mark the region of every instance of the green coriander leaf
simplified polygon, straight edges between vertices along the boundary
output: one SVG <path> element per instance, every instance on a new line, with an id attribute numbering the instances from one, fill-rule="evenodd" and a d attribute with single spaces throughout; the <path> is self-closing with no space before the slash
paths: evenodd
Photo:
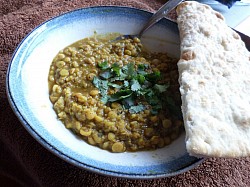
<path id="1" fill-rule="evenodd" d="M 137 77 L 138 82 L 141 84 L 143 84 L 145 81 L 145 76 L 141 74 L 138 74 Z"/>
<path id="2" fill-rule="evenodd" d="M 136 91 L 141 89 L 141 85 L 140 84 L 137 80 L 133 79 L 131 81 L 131 89 L 132 91 Z"/>
<path id="3" fill-rule="evenodd" d="M 129 63 L 128 65 L 128 69 L 127 73 L 130 79 L 132 79 L 135 73 L 134 63 Z"/>
<path id="4" fill-rule="evenodd" d="M 114 72 L 116 76 L 120 76 L 121 69 L 119 65 L 116 63 L 115 63 L 111 65 L 111 69 L 113 73 Z"/>
<path id="5" fill-rule="evenodd" d="M 148 100 L 155 95 L 155 94 L 152 89 L 148 88 L 149 89 L 144 89 L 146 99 Z"/>
<path id="6" fill-rule="evenodd" d="M 121 76 L 119 77 L 113 77 L 108 80 L 111 82 L 119 81 L 123 81 L 127 78 Z"/>
<path id="7" fill-rule="evenodd" d="M 104 87 L 99 89 L 100 93 L 102 96 L 106 96 L 107 94 L 107 90 L 109 89 Z"/>
<path id="8" fill-rule="evenodd" d="M 160 80 L 161 76 L 160 71 L 155 71 L 155 72 L 148 74 L 145 75 L 145 77 L 148 81 L 156 83 L 156 82 Z"/>
<path id="9" fill-rule="evenodd" d="M 148 64 L 139 64 L 137 68 L 137 72 L 138 74 L 143 75 L 147 74 L 147 72 L 145 70 L 149 67 Z"/>
<path id="10" fill-rule="evenodd" d="M 145 79 L 144 83 L 140 86 L 144 89 L 150 89 L 153 85 L 153 84 Z"/>
<path id="11" fill-rule="evenodd" d="M 128 64 L 126 64 L 126 65 L 122 67 L 122 71 L 125 73 L 127 73 L 128 69 Z"/>
<path id="12" fill-rule="evenodd" d="M 100 100 L 101 100 L 102 103 L 106 104 L 108 101 L 109 97 L 106 95 L 104 96 L 102 96 Z"/>
<path id="13" fill-rule="evenodd" d="M 93 83 L 95 87 L 99 88 L 100 86 L 101 79 L 99 79 L 99 78 L 95 76 L 93 79 L 92 83 Z"/>
<path id="14" fill-rule="evenodd" d="M 129 63 L 122 68 L 122 69 L 125 75 L 126 74 L 127 75 L 127 79 L 129 80 L 132 79 L 135 74 L 135 72 L 134 63 Z"/>
<path id="15" fill-rule="evenodd" d="M 113 87 L 114 88 L 118 88 L 118 89 L 122 88 L 122 85 L 117 84 L 109 82 L 108 85 L 109 86 Z"/>
<path id="16" fill-rule="evenodd" d="M 140 95 L 142 96 L 146 96 L 145 95 L 147 92 L 147 90 L 143 89 L 141 89 L 136 92 L 137 96 L 141 96 Z"/>
<path id="17" fill-rule="evenodd" d="M 107 94 L 108 86 L 108 81 L 106 80 L 102 80 L 97 77 L 94 77 L 93 82 L 94 86 L 99 89 L 101 95 L 103 96 Z"/>
<path id="18" fill-rule="evenodd" d="M 124 99 L 125 98 L 127 98 L 131 96 L 132 95 L 132 91 L 130 90 L 121 90 L 111 95 L 108 101 L 112 102 Z"/>
<path id="19" fill-rule="evenodd" d="M 108 79 L 112 77 L 112 75 L 110 71 L 103 71 L 105 72 L 101 72 L 99 75 L 100 77 L 104 79 Z"/>
<path id="20" fill-rule="evenodd" d="M 124 87 L 128 87 L 129 86 L 129 82 L 125 80 L 123 83 L 124 83 Z"/>
<path id="21" fill-rule="evenodd" d="M 120 80 L 125 80 L 127 76 L 124 72 L 123 74 L 122 68 L 116 63 L 113 63 L 111 69 L 112 73 L 114 73 L 114 78 L 113 76 L 110 80 L 110 82 L 113 82 L 118 80 L 122 81 Z"/>
<path id="22" fill-rule="evenodd" d="M 162 85 L 156 84 L 153 86 L 153 89 L 158 93 L 162 93 L 168 90 L 166 89 L 170 86 L 166 84 Z"/>
<path id="23" fill-rule="evenodd" d="M 131 106 L 135 105 L 135 97 L 134 99 L 133 95 L 132 95 L 128 97 L 123 99 L 122 102 L 122 103 L 125 108 L 125 109 L 129 109 Z"/>
<path id="24" fill-rule="evenodd" d="M 140 104 L 139 105 L 133 106 L 130 107 L 129 110 L 130 113 L 138 113 L 144 110 L 145 110 L 146 107 L 144 105 Z"/>
<path id="25" fill-rule="evenodd" d="M 160 103 L 161 105 L 161 102 L 159 98 L 155 95 L 154 95 L 149 98 L 148 99 L 148 103 L 153 106 L 154 105 L 158 105 Z"/>
<path id="26" fill-rule="evenodd" d="M 145 67 L 146 64 L 139 64 L 137 68 L 138 68 L 138 71 L 143 70 L 145 70 L 146 65 Z"/>
<path id="27" fill-rule="evenodd" d="M 101 70 L 105 70 L 109 68 L 108 62 L 107 61 L 103 61 L 105 62 L 98 63 L 98 66 Z"/>
<path id="28" fill-rule="evenodd" d="M 120 78 L 121 80 L 125 80 L 127 77 L 127 75 L 126 74 L 121 71 L 123 70 L 120 70 Z"/>

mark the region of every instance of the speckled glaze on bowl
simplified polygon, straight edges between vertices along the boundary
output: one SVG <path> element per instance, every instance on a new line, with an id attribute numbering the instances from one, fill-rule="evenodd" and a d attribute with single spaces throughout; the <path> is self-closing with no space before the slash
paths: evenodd
<path id="1" fill-rule="evenodd" d="M 152 14 L 148 12 L 132 8 L 125 7 L 104 6 L 79 9 L 56 17 L 42 24 L 32 31 L 22 42 L 18 47 L 14 54 L 8 69 L 6 82 L 8 99 L 14 111 L 23 125 L 32 136 L 47 149 L 64 160 L 81 168 L 102 174 L 112 176 L 139 179 L 144 179 L 166 177 L 179 174 L 193 168 L 203 160 L 188 155 L 185 148 L 185 133 L 169 146 L 153 151 L 144 151 L 132 153 L 127 152 L 123 153 L 112 153 L 87 144 L 65 128 L 63 124 L 57 119 L 48 95 L 48 83 L 47 79 L 50 65 L 57 52 L 73 42 L 92 35 L 95 31 L 99 34 L 111 32 L 117 32 L 125 34 L 136 34 Z M 177 24 L 163 18 L 163 20 L 146 32 L 142 39 L 143 42 L 148 49 L 154 51 L 168 51 L 171 56 L 179 58 L 179 36 Z"/>

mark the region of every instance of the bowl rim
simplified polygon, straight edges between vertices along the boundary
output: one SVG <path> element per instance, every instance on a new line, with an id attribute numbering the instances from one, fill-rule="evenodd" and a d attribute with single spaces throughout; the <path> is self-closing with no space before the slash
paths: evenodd
<path id="1" fill-rule="evenodd" d="M 9 80 L 11 67 L 14 59 L 18 51 L 22 46 L 26 39 L 34 32 L 41 27 L 47 23 L 66 15 L 72 14 L 72 13 L 89 9 L 112 8 L 117 8 L 137 11 L 141 12 L 145 14 L 154 14 L 150 12 L 145 10 L 132 7 L 122 6 L 114 6 L 109 5 L 105 6 L 93 6 L 75 9 L 61 14 L 53 17 L 40 24 L 27 34 L 18 45 L 14 51 L 7 69 L 6 78 L 6 92 L 8 101 L 13 111 L 18 118 L 21 123 L 31 136 L 40 144 L 45 148 L 58 157 L 69 163 L 74 165 L 81 169 L 85 169 L 89 171 L 103 175 L 109 176 L 126 178 L 133 179 L 150 179 L 168 177 L 177 175 L 185 172 L 195 167 L 201 163 L 206 159 L 204 158 L 199 158 L 193 163 L 186 167 L 182 168 L 177 171 L 175 171 L 168 173 L 162 173 L 154 174 L 156 173 L 148 174 L 143 174 L 125 173 L 112 171 L 99 168 L 77 160 L 63 153 L 44 139 L 41 135 L 39 135 L 25 119 L 15 103 L 15 99 L 14 99 L 10 90 Z M 166 18 L 162 18 L 171 22 L 176 23 Z"/>

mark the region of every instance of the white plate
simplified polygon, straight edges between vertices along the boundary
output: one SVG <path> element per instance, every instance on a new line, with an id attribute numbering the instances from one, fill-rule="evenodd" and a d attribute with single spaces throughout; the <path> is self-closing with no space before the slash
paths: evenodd
<path id="1" fill-rule="evenodd" d="M 109 7 L 94 7 L 76 10 L 54 18 L 42 24 L 32 31 L 22 42 L 16 50 L 8 69 L 7 76 L 7 92 L 10 104 L 21 122 L 30 134 L 47 149 L 66 161 L 79 167 L 102 174 L 130 178 L 156 178 L 170 176 L 182 173 L 194 167 L 204 160 L 189 156 L 186 151 L 184 142 L 185 133 L 170 145 L 164 148 L 153 151 L 144 151 L 132 153 L 127 152 L 118 154 L 109 152 L 90 145 L 81 140 L 68 130 L 64 126 L 57 118 L 49 99 L 47 79 L 50 65 L 54 56 L 62 49 L 66 46 L 76 41 L 91 35 L 96 31 L 99 34 L 110 32 L 118 32 L 126 34 L 137 33 L 143 25 L 152 14 L 144 11 L 132 8 L 107 6 Z M 144 37 L 143 41 L 148 48 L 155 51 L 167 51 L 174 57 L 179 57 L 179 35 L 177 25 L 169 20 L 163 19 L 159 24 L 148 30 Z"/>

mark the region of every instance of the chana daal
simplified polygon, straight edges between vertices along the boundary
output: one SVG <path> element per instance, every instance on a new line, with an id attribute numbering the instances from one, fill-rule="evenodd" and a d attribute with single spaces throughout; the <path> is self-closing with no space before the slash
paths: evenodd
<path id="1" fill-rule="evenodd" d="M 169 144 L 178 137 L 183 130 L 183 125 L 180 107 L 181 103 L 180 98 L 178 79 L 177 59 L 170 58 L 167 54 L 157 53 L 150 53 L 146 51 L 138 38 L 130 39 L 125 39 L 115 42 L 111 42 L 109 37 L 100 37 L 96 36 L 83 39 L 65 48 L 59 52 L 53 60 L 50 69 L 48 78 L 49 84 L 49 96 L 58 117 L 64 124 L 66 128 L 70 129 L 88 143 L 109 151 L 114 152 L 149 150 L 163 147 Z"/>

